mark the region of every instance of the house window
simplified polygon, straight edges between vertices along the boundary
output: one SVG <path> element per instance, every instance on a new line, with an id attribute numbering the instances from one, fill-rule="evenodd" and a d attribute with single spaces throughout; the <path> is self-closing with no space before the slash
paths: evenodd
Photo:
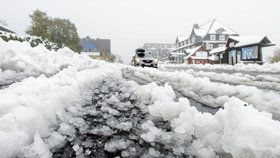
<path id="1" fill-rule="evenodd" d="M 207 50 L 209 50 L 213 49 L 213 44 L 207 44 L 206 47 Z"/>
<path id="2" fill-rule="evenodd" d="M 224 47 L 226 45 L 224 44 L 219 44 L 218 47 Z"/>
<path id="3" fill-rule="evenodd" d="M 219 35 L 219 40 L 221 41 L 225 41 L 225 35 Z"/>
<path id="4" fill-rule="evenodd" d="M 216 35 L 210 35 L 210 39 L 211 41 L 215 41 L 216 39 Z"/>
<path id="5" fill-rule="evenodd" d="M 196 36 L 192 37 L 191 42 L 194 43 L 195 41 L 195 37 Z"/>

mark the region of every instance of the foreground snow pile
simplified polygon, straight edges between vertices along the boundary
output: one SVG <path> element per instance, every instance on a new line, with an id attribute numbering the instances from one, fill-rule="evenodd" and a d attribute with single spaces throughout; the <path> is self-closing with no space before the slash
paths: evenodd
<path id="1" fill-rule="evenodd" d="M 64 69 L 68 67 L 84 68 L 85 67 L 93 67 L 94 65 L 88 57 L 80 55 L 73 53 L 70 49 L 66 48 L 61 49 L 57 51 L 50 51 L 42 45 L 32 48 L 28 42 L 11 41 L 7 42 L 0 39 L 0 87 L 4 85 L 8 85 L 16 81 L 19 81 L 27 77 L 32 76 L 38 76 L 42 74 L 49 76 L 53 75 Z"/>
<path id="2" fill-rule="evenodd" d="M 272 115 L 265 112 L 260 112 L 251 105 L 229 95 L 219 99 L 219 103 L 224 107 L 214 115 L 199 112 L 196 108 L 191 106 L 187 98 L 177 98 L 172 87 L 167 84 L 159 87 L 156 83 L 140 86 L 134 82 L 125 80 L 122 76 L 121 69 L 125 67 L 92 60 L 85 56 L 78 55 L 66 49 L 59 54 L 39 47 L 32 48 L 24 43 L 14 42 L 3 44 L 0 40 L 0 46 L 5 50 L 0 56 L 1 77 L 5 83 L 9 78 L 13 80 L 8 87 L 0 89 L 0 158 L 21 157 L 29 158 L 38 157 L 46 158 L 53 157 L 196 157 L 208 158 L 215 157 L 280 157 L 280 143 L 280 122 L 272 120 Z M 201 96 L 207 101 L 214 91 L 203 91 L 204 86 L 210 88 L 206 84 L 211 84 L 209 80 L 196 78 L 190 75 L 186 77 L 171 73 L 163 73 L 142 69 L 134 69 L 136 75 L 151 80 L 158 80 L 164 82 L 179 83 L 175 87 L 190 87 L 194 89 L 185 89 L 184 93 Z M 251 102 L 256 97 L 260 97 L 259 102 L 279 103 L 277 99 L 273 99 L 258 91 L 254 97 L 250 96 L 248 92 L 241 91 L 237 88 L 234 95 L 239 94 Z M 223 87 L 224 92 L 230 87 Z M 205 85 L 199 86 L 205 80 Z"/>
<path id="3" fill-rule="evenodd" d="M 36 78 L 32 77 L 28 77 L 21 82 L 15 83 L 4 89 L 0 89 L 0 157 L 15 157 L 20 153 L 25 153 L 28 155 L 35 152 L 39 157 L 47 157 L 49 151 L 41 139 L 49 136 L 50 132 L 56 128 L 57 124 L 57 117 L 63 114 L 68 107 L 86 103 L 90 99 L 91 91 L 104 77 L 111 76 L 119 76 L 121 73 L 118 68 L 109 64 L 94 61 L 85 56 L 78 55 L 67 49 L 62 50 L 57 53 L 49 51 L 42 47 L 31 48 L 28 44 L 12 41 L 7 43 L 0 41 L 1 50 L 0 57 L 1 79 L 6 80 L 6 74 L 14 74 L 10 77 L 17 77 L 20 73 L 28 76 L 31 74 L 42 75 Z M 53 74 L 50 78 L 43 74 Z M 34 141 L 33 145 L 28 146 Z M 35 157 L 34 155 L 28 157 Z"/>
<path id="4" fill-rule="evenodd" d="M 190 64 L 192 65 L 182 64 L 178 65 L 172 64 L 164 64 L 159 67 L 166 68 L 174 68 L 179 69 L 177 68 L 186 69 L 198 69 L 213 70 L 217 70 L 236 71 L 253 72 L 272 73 L 279 73 L 280 71 L 280 62 L 276 63 L 266 63 L 262 65 L 256 64 L 246 64 L 248 65 L 242 64 L 237 64 L 233 66 L 231 65 L 223 65 L 219 64 L 213 65 L 207 64 L 203 65 L 199 64 Z"/>
<path id="5" fill-rule="evenodd" d="M 148 121 L 141 126 L 147 132 L 140 136 L 147 142 L 160 142 L 165 145 L 170 145 L 173 151 L 179 155 L 181 153 L 190 153 L 195 152 L 198 157 L 215 157 L 215 154 L 224 153 L 230 153 L 233 157 L 240 158 L 256 157 L 260 158 L 265 157 L 280 157 L 280 133 L 278 132 L 280 129 L 280 122 L 272 120 L 272 115 L 266 112 L 260 112 L 250 105 L 236 98 L 232 98 L 227 102 L 225 103 L 224 108 L 220 110 L 214 115 L 199 112 L 193 107 L 191 107 L 188 100 L 183 98 L 179 99 L 179 102 L 173 102 L 174 96 L 168 85 L 162 87 L 158 87 L 154 83 L 143 87 L 146 91 L 151 91 L 150 97 L 155 103 L 149 106 L 149 111 L 153 116 L 162 118 L 171 122 L 172 131 L 168 132 L 157 128 L 152 121 Z M 184 144 L 187 142 L 192 145 L 187 146 Z M 158 93 L 162 94 L 160 98 L 158 97 Z"/>
<path id="6" fill-rule="evenodd" d="M 230 97 L 235 97 L 240 99 L 251 104 L 258 109 L 270 112 L 280 117 L 280 94 L 276 93 L 269 91 L 270 92 L 263 91 L 254 87 L 246 86 L 242 85 L 236 86 L 220 83 L 211 82 L 208 78 L 204 78 L 196 77 L 188 73 L 182 72 L 166 72 L 160 71 L 156 69 L 150 69 L 146 68 L 144 69 L 132 67 L 128 67 L 128 70 L 136 76 L 152 82 L 154 81 L 162 83 L 168 83 L 188 97 L 198 101 L 211 107 L 223 107 L 224 103 L 228 101 Z"/>

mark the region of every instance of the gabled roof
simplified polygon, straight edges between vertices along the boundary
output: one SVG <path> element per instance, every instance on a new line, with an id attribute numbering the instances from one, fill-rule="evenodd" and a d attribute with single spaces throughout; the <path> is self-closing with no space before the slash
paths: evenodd
<path id="1" fill-rule="evenodd" d="M 208 53 L 210 54 L 214 54 L 218 53 L 223 52 L 228 48 L 224 47 L 217 47 L 219 48 L 214 48 Z"/>
<path id="2" fill-rule="evenodd" d="M 186 59 L 187 59 L 197 52 L 202 46 L 200 46 L 190 49 L 185 49 L 185 52 L 189 54 L 185 57 L 183 58 Z"/>
<path id="3" fill-rule="evenodd" d="M 271 46 L 275 44 L 272 44 L 270 40 L 265 36 L 231 36 L 228 38 L 228 42 L 232 41 L 235 41 L 236 43 L 234 47 L 240 47 L 250 45 L 261 43 L 264 45 L 262 46 Z M 228 45 L 230 43 L 227 43 L 227 44 Z"/>
<path id="4" fill-rule="evenodd" d="M 207 35 L 208 34 L 224 34 L 235 35 L 239 34 L 232 29 L 222 23 L 216 19 L 215 19 L 208 21 L 201 25 L 194 25 L 193 29 L 193 33 L 198 36 L 203 37 Z"/>

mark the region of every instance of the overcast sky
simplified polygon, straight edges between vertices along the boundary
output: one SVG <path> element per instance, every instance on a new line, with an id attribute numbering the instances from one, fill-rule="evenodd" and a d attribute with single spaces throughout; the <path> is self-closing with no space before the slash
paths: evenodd
<path id="1" fill-rule="evenodd" d="M 46 12 L 50 16 L 70 19 L 76 25 L 80 37 L 84 37 L 88 35 L 93 38 L 106 38 L 111 39 L 112 49 L 112 53 L 120 55 L 128 63 L 136 48 L 141 46 L 147 42 L 170 43 L 174 43 L 177 35 L 189 35 L 193 24 L 197 23 L 201 24 L 211 19 L 216 18 L 236 31 L 241 35 L 267 35 L 277 46 L 280 42 L 280 0 L 1 0 L 0 19 L 5 20 L 8 24 L 10 29 L 22 35 L 26 29 L 30 24 L 29 16 L 36 8 Z"/>

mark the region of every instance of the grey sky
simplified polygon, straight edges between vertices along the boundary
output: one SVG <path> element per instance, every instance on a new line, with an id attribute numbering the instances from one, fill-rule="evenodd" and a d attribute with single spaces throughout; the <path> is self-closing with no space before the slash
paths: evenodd
<path id="1" fill-rule="evenodd" d="M 112 43 L 112 53 L 121 55 L 127 63 L 130 59 L 134 52 L 135 48 L 140 47 L 146 42 L 174 43 L 175 39 L 177 35 L 189 35 L 192 27 L 194 23 L 202 23 L 214 18 L 218 19 L 242 35 L 266 35 L 276 44 L 280 44 L 280 10 L 279 8 L 280 0 L 186 0 L 8 0 L 1 0 L 0 19 L 6 20 L 10 28 L 18 33 L 23 34 L 30 22 L 28 15 L 32 13 L 37 8 L 41 10 L 46 11 L 49 16 L 54 17 L 68 18 L 74 23 L 78 29 L 81 38 L 88 35 L 94 38 L 110 38 Z M 272 52 L 271 48 L 268 52 Z"/>

